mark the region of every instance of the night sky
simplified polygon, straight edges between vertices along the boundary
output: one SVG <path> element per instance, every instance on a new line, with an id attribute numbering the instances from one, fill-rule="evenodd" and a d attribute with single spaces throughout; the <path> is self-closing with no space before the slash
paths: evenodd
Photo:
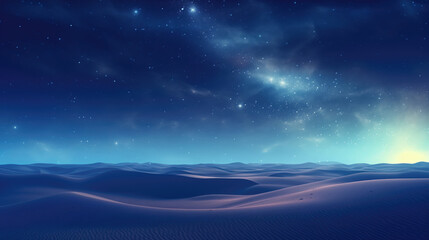
<path id="1" fill-rule="evenodd" d="M 247 163 L 290 163 L 334 161 L 346 163 L 411 162 L 429 160 L 429 1 L 368 0 L 356 1 L 333 0 L 321 1 L 106 1 L 23 1 L 2 0 L 0 4 L 0 163 L 80 163 L 103 162 L 212 163 L 242 162 Z"/>

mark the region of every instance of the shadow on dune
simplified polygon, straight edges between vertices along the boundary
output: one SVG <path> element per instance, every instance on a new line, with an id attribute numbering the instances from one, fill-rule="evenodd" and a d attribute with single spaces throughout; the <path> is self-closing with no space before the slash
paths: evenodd
<path id="1" fill-rule="evenodd" d="M 109 194 L 118 194 L 136 197 L 159 198 L 165 199 L 184 198 L 210 194 L 248 194 L 247 189 L 257 184 L 245 179 L 205 178 L 195 178 L 176 175 L 158 174 L 152 174 L 133 171 L 115 170 L 109 170 L 95 176 L 82 179 L 71 178 L 48 174 L 8 176 L 0 176 L 0 193 L 18 189 L 35 187 L 40 188 L 52 188 L 73 191 L 81 191 L 102 193 Z"/>
<path id="2" fill-rule="evenodd" d="M 84 181 L 81 185 L 84 189 L 97 192 L 120 194 L 128 194 L 136 196 L 141 196 L 157 198 L 183 198 L 211 194 L 244 194 L 246 189 L 257 184 L 251 181 L 243 179 L 200 178 L 193 178 L 176 175 L 154 174 L 116 170 L 117 171 L 110 171 Z"/>

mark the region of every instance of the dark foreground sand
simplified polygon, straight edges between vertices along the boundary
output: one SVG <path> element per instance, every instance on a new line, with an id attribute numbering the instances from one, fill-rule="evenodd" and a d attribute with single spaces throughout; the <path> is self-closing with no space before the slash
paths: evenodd
<path id="1" fill-rule="evenodd" d="M 429 239 L 429 163 L 394 165 L 383 164 L 375 165 L 360 164 L 352 165 L 333 164 L 267 165 L 249 165 L 237 163 L 225 165 L 189 165 L 125 164 L 111 165 L 102 163 L 87 165 L 55 165 L 45 164 L 23 165 L 0 165 L 0 239 L 364 239 Z"/>

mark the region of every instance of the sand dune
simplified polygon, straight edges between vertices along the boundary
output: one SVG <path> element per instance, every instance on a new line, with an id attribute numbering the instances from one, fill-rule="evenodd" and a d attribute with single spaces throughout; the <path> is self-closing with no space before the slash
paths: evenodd
<path id="1" fill-rule="evenodd" d="M 340 164 L 328 165 L 307 164 L 293 165 L 248 165 L 236 163 L 227 165 L 182 165 L 172 166 L 156 164 L 132 164 L 110 165 L 105 164 L 79 165 L 56 165 L 44 164 L 23 166 L 7 165 L 0 166 L 0 239 L 429 239 L 429 168 L 427 164 L 405 165 L 344 165 Z"/>

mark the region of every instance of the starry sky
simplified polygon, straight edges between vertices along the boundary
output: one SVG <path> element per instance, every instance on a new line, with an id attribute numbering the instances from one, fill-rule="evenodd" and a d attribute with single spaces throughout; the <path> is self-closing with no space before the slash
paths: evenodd
<path id="1" fill-rule="evenodd" d="M 248 1 L 118 1 L 109 0 L 87 1 L 18 1 L 6 0 L 0 2 L 0 163 L 35 163 L 150 162 L 179 164 L 240 162 L 249 163 L 293 163 L 335 161 L 345 163 L 414 162 L 429 161 L 429 1 L 370 0 L 354 1 L 333 0 L 279 1 L 252 0 Z"/>

